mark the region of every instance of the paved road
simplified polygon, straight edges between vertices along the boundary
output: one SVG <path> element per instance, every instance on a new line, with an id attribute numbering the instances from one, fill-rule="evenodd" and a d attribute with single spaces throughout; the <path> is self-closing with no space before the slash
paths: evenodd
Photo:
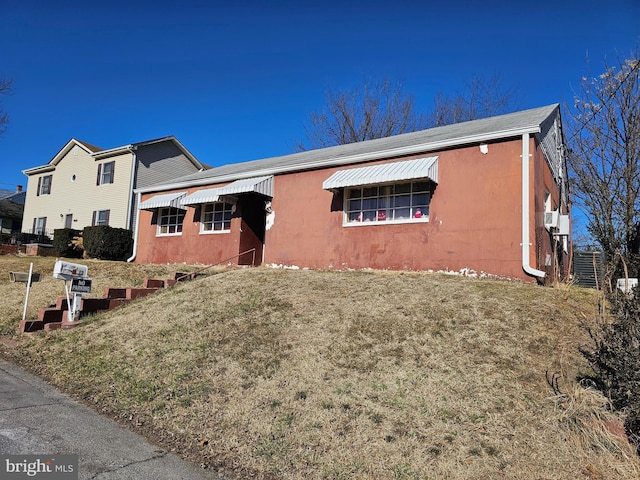
<path id="1" fill-rule="evenodd" d="M 100 415 L 52 387 L 33 375 L 0 358 L 0 454 L 11 455 L 50 454 L 77 454 L 79 459 L 78 479 L 83 480 L 87 479 L 104 480 L 164 480 L 214 480 L 223 480 L 221 477 L 186 463 L 176 456 L 148 443 L 146 439 L 122 427 L 115 422 Z"/>

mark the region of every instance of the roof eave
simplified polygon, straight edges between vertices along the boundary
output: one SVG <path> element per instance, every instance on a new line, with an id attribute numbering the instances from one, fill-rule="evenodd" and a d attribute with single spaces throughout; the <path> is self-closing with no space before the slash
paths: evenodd
<path id="1" fill-rule="evenodd" d="M 201 186 L 247 178 L 268 175 L 274 175 L 298 171 L 332 167 L 388 158 L 415 154 L 488 141 L 519 137 L 526 133 L 532 134 L 540 132 L 540 124 L 495 132 L 466 136 L 434 142 L 422 143 L 408 146 L 352 155 L 346 157 L 334 158 L 313 162 L 307 162 L 295 165 L 289 165 L 281 167 L 274 167 L 233 174 L 188 181 L 164 184 L 158 184 L 134 190 L 138 193 L 145 193 L 182 188 Z"/>
<path id="2" fill-rule="evenodd" d="M 97 160 L 114 156 L 126 153 L 130 153 L 133 149 L 133 145 L 129 144 L 124 146 L 116 147 L 111 149 L 99 151 L 91 154 Z"/>
<path id="3" fill-rule="evenodd" d="M 46 165 L 35 167 L 28 169 L 22 170 L 23 174 L 28 176 L 37 174 L 44 173 L 55 170 L 55 165 L 47 164 L 49 165 Z"/>

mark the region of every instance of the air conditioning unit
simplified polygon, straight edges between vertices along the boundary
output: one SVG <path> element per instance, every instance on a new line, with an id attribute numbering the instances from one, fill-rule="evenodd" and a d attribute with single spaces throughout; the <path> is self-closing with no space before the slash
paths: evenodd
<path id="1" fill-rule="evenodd" d="M 549 211 L 545 213 L 544 221 L 546 229 L 549 230 L 552 228 L 557 228 L 558 226 L 559 216 L 559 212 L 557 211 Z"/>
<path id="2" fill-rule="evenodd" d="M 570 219 L 569 215 L 559 215 L 558 220 L 557 231 L 557 235 L 564 236 L 568 236 L 570 233 Z"/>
<path id="3" fill-rule="evenodd" d="M 618 278 L 617 281 L 617 288 L 625 293 L 631 293 L 631 290 L 638 286 L 638 278 Z"/>

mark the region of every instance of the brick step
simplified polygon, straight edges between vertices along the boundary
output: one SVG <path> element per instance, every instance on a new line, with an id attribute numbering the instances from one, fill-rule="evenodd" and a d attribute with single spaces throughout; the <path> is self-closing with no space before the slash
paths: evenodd
<path id="1" fill-rule="evenodd" d="M 41 308 L 38 313 L 38 321 L 43 322 L 41 323 L 59 322 L 62 320 L 63 310 L 58 308 L 47 307 L 49 308 Z"/>
<path id="2" fill-rule="evenodd" d="M 39 320 L 21 320 L 19 324 L 19 331 L 22 333 L 29 332 L 33 332 L 43 330 L 46 324 Z"/>
<path id="3" fill-rule="evenodd" d="M 159 288 L 127 288 L 126 297 L 129 300 L 134 300 L 138 298 L 144 297 L 148 295 L 156 292 Z"/>
<path id="4" fill-rule="evenodd" d="M 143 288 L 118 288 L 106 287 L 102 298 L 91 297 L 81 298 L 79 318 L 84 316 L 114 309 L 133 300 L 147 296 L 163 288 L 167 288 L 174 285 L 179 281 L 194 279 L 197 274 L 186 274 L 179 272 L 175 272 L 173 278 L 162 280 L 144 278 Z M 53 306 L 39 309 L 38 320 L 22 320 L 19 325 L 19 331 L 23 333 L 28 332 L 33 332 L 41 330 L 50 331 L 58 329 L 74 328 L 82 323 L 78 320 L 73 322 L 68 321 L 68 304 L 66 296 L 59 296 Z"/>

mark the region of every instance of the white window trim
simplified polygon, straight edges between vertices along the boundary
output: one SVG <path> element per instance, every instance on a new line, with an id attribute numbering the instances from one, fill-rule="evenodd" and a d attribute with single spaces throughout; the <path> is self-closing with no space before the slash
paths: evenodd
<path id="1" fill-rule="evenodd" d="M 231 229 L 215 230 L 204 230 L 205 221 L 204 223 L 205 207 L 207 205 L 213 205 L 216 203 L 225 203 L 229 204 L 229 202 L 212 202 L 201 205 L 200 219 L 200 229 L 199 233 L 203 235 L 220 234 L 226 234 L 231 233 Z M 230 203 L 231 207 L 231 213 L 235 212 L 235 205 Z"/>
<path id="2" fill-rule="evenodd" d="M 100 171 L 100 178 L 98 186 L 109 185 L 114 183 L 115 179 L 114 173 L 115 167 L 115 161 L 106 162 L 101 164 Z M 111 171 L 106 174 L 105 172 L 105 168 L 108 164 L 111 168 Z M 108 175 L 107 180 L 110 180 L 105 182 L 105 177 Z"/>
<path id="3" fill-rule="evenodd" d="M 106 209 L 104 210 L 96 210 L 95 226 L 109 226 L 110 209 Z M 101 222 L 100 218 L 101 214 L 102 214 L 107 217 L 105 221 Z"/>
<path id="4" fill-rule="evenodd" d="M 394 185 L 402 183 L 410 183 L 408 182 L 393 182 L 389 183 L 374 184 L 363 186 L 345 187 L 343 191 L 343 220 L 342 227 L 349 227 L 377 226 L 388 225 L 408 224 L 425 223 L 429 223 L 430 215 L 428 214 L 418 218 L 413 217 L 411 218 L 390 220 L 378 221 L 372 221 L 350 222 L 348 220 L 348 213 L 349 215 L 348 206 L 349 205 L 348 190 L 355 188 L 363 188 L 377 186 Z M 431 198 L 429 202 L 429 207 L 433 196 L 433 192 L 432 190 Z M 411 182 L 419 181 L 419 179 L 411 180 Z M 424 180 L 432 181 L 428 178 Z"/>
<path id="5" fill-rule="evenodd" d="M 39 186 L 38 196 L 44 196 L 49 195 L 51 194 L 52 176 L 53 175 L 45 175 L 41 177 L 41 178 Z M 48 179 L 47 191 L 45 193 L 45 179 Z"/>
<path id="6" fill-rule="evenodd" d="M 183 232 L 182 231 L 184 228 L 184 220 L 186 217 L 186 213 L 182 219 L 182 229 L 180 232 L 168 233 L 161 233 L 161 229 L 163 226 L 160 221 L 162 216 L 161 214 L 162 210 L 167 209 L 172 210 L 170 209 L 176 207 L 159 207 L 157 214 L 158 217 L 157 222 L 156 237 L 166 237 L 181 236 Z M 176 228 L 177 226 L 179 224 L 176 224 Z M 176 209 L 179 210 L 181 209 Z M 165 225 L 168 226 L 170 225 Z"/>
<path id="7" fill-rule="evenodd" d="M 424 216 L 420 218 L 410 218 L 399 220 L 372 221 L 352 222 L 348 222 L 348 217 L 345 212 L 343 219 L 343 227 L 352 227 L 375 226 L 406 224 L 425 223 L 429 223 L 429 215 Z"/>

